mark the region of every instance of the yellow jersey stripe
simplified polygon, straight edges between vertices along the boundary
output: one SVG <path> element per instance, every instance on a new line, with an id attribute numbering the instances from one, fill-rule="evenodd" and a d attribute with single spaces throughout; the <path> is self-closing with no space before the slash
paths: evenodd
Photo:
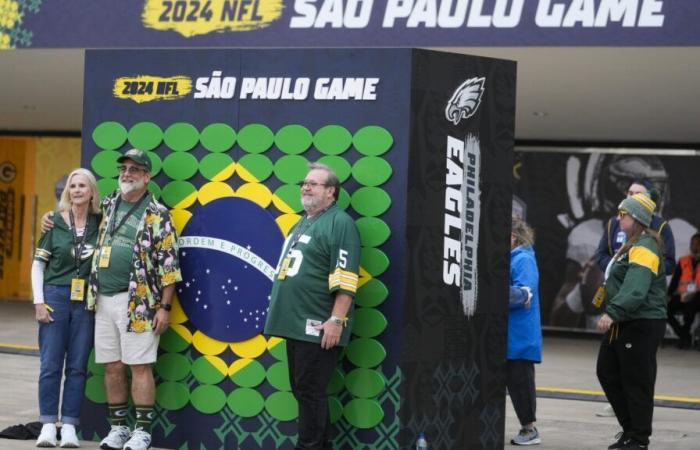
<path id="1" fill-rule="evenodd" d="M 333 273 L 329 274 L 328 280 L 329 284 L 329 290 L 338 287 L 343 289 L 354 293 L 356 292 L 359 280 L 359 276 L 352 272 L 346 271 L 338 267 Z"/>
<path id="2" fill-rule="evenodd" d="M 640 246 L 634 246 L 630 249 L 629 256 L 629 262 L 648 268 L 654 275 L 658 275 L 659 263 L 660 265 L 659 257 L 655 253 L 648 249 L 644 247 Z"/>

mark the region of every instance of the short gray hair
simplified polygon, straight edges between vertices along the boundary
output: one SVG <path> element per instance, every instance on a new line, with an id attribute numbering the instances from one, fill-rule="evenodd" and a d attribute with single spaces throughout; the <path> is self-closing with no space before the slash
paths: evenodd
<path id="1" fill-rule="evenodd" d="M 317 162 L 309 163 L 309 171 L 314 170 L 320 170 L 325 171 L 327 175 L 326 186 L 334 188 L 334 199 L 337 201 L 339 197 L 340 189 L 340 181 L 334 170 L 327 165 Z"/>

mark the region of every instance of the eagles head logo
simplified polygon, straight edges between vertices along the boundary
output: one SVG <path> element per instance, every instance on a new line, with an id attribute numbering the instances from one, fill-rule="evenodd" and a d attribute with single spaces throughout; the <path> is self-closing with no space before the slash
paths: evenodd
<path id="1" fill-rule="evenodd" d="M 452 96 L 447 105 L 445 112 L 447 119 L 457 125 L 462 119 L 466 119 L 473 116 L 476 112 L 481 102 L 481 99 L 484 91 L 485 77 L 471 78 L 462 83 L 455 91 Z"/>

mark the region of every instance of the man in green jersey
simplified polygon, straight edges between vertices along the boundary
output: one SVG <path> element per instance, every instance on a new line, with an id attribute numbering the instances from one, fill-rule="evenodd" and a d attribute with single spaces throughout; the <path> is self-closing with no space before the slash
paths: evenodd
<path id="1" fill-rule="evenodd" d="M 106 364 L 104 378 L 111 428 L 109 433 L 100 443 L 101 449 L 147 450 L 151 442 L 150 427 L 154 417 L 155 385 L 151 365 L 156 361 L 159 337 L 169 327 L 169 316 L 175 285 L 181 278 L 178 260 L 177 236 L 168 210 L 151 196 L 147 189 L 150 180 L 151 160 L 142 150 L 130 149 L 119 158 L 119 192 L 105 198 L 102 203 L 103 220 L 100 227 L 87 290 L 87 309 L 95 311 L 95 361 Z M 129 390 L 126 367 L 131 369 L 132 379 L 130 392 L 136 411 L 136 424 L 132 433 L 127 425 Z"/>
<path id="2" fill-rule="evenodd" d="M 264 334 L 286 338 L 290 383 L 299 406 L 297 449 L 319 449 L 330 448 L 330 426 L 326 390 L 342 347 L 347 345 L 351 333 L 354 296 L 357 290 L 360 254 L 360 236 L 353 219 L 336 204 L 340 190 L 339 179 L 330 168 L 321 164 L 310 164 L 310 170 L 301 186 L 301 198 L 306 214 L 292 229 L 284 244 L 272 289 L 271 300 Z"/>

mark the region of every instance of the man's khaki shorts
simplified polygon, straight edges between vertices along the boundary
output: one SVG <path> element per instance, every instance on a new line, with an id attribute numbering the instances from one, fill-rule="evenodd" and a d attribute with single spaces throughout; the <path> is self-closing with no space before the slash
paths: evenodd
<path id="1" fill-rule="evenodd" d="M 128 365 L 150 364 L 156 362 L 159 337 L 150 330 L 141 333 L 127 332 L 127 326 L 129 321 L 128 310 L 128 292 L 123 292 L 111 296 L 98 294 L 97 301 L 97 309 L 95 319 L 95 359 L 97 363 L 106 363 L 120 361 Z"/>

